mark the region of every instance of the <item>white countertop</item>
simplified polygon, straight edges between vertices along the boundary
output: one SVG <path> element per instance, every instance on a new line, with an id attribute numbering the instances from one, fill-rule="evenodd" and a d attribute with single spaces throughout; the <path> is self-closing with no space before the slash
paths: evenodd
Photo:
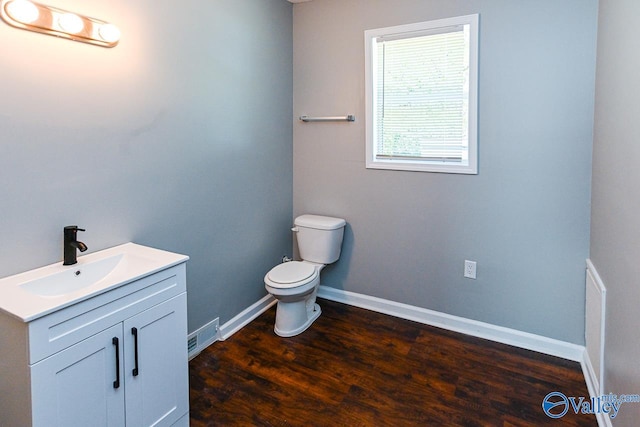
<path id="1" fill-rule="evenodd" d="M 64 266 L 61 262 L 0 279 L 0 310 L 25 322 L 29 322 L 50 313 L 108 291 L 154 273 L 187 261 L 188 256 L 131 243 L 118 246 L 78 257 L 76 265 Z M 75 289 L 64 286 L 65 291 L 56 292 L 57 287 L 64 280 L 73 281 L 75 277 L 87 278 L 91 276 L 99 262 L 107 259 L 112 259 L 113 268 L 106 274 L 79 289 Z M 50 283 L 47 279 L 55 277 L 58 283 L 51 282 L 51 289 L 46 288 Z"/>

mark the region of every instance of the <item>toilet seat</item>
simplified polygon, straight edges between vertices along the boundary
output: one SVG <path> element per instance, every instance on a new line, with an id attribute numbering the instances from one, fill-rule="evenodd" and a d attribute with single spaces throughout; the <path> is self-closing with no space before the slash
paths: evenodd
<path id="1" fill-rule="evenodd" d="M 311 282 L 318 276 L 317 267 L 311 264 L 299 261 L 292 261 L 290 262 L 283 263 L 271 269 L 267 274 L 266 278 L 269 282 L 269 286 L 280 289 L 288 289 L 302 286 Z"/>

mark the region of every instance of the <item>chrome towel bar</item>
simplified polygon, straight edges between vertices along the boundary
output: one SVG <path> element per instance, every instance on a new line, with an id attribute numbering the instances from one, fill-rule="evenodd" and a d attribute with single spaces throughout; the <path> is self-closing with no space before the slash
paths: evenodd
<path id="1" fill-rule="evenodd" d="M 304 115 L 299 117 L 300 120 L 304 122 L 313 122 L 336 121 L 346 121 L 351 122 L 355 121 L 355 115 L 340 116 L 320 117 L 311 117 Z"/>

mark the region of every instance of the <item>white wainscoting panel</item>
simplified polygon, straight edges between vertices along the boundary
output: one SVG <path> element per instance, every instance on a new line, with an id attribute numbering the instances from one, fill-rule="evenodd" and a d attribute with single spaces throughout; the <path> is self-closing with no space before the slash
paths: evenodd
<path id="1" fill-rule="evenodd" d="M 586 281 L 585 332 L 586 352 L 585 361 L 588 371 L 588 377 L 587 382 L 591 381 L 593 385 L 593 392 L 597 395 L 604 395 L 604 366 L 605 328 L 606 289 L 591 260 L 587 260 Z"/>

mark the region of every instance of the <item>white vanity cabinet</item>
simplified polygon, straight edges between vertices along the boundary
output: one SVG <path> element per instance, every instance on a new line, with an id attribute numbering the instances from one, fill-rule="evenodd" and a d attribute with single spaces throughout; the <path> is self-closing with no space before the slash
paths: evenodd
<path id="1" fill-rule="evenodd" d="M 0 376 L 0 425 L 4 427 L 23 426 L 45 427 L 128 426 L 189 426 L 186 291 L 185 263 L 181 262 L 168 268 L 65 307 L 28 322 L 22 321 L 4 313 L 0 313 Z"/>

